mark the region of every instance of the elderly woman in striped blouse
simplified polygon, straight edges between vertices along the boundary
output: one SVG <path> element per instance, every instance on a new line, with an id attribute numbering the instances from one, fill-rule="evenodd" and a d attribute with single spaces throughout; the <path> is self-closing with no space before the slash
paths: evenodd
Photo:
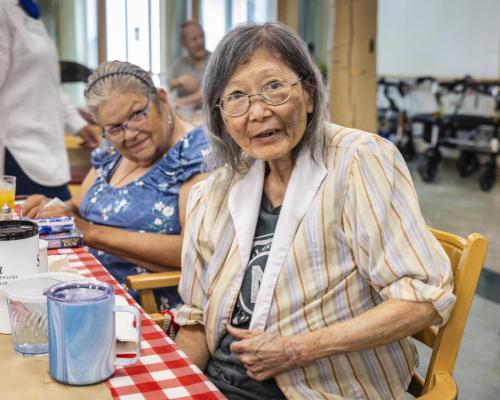
<path id="1" fill-rule="evenodd" d="M 204 112 L 216 163 L 220 166 L 210 177 L 194 186 L 189 197 L 183 252 L 183 271 L 179 291 L 185 303 L 176 316 L 181 328 L 176 342 L 229 399 L 297 399 L 328 398 L 385 399 L 402 398 L 417 363 L 416 349 L 408 336 L 428 325 L 445 323 L 453 306 L 452 273 L 446 254 L 430 233 L 420 212 L 415 192 L 405 161 L 391 143 L 375 135 L 327 123 L 327 105 L 321 76 L 299 37 L 283 25 L 271 23 L 241 26 L 228 33 L 210 58 L 204 79 Z"/>

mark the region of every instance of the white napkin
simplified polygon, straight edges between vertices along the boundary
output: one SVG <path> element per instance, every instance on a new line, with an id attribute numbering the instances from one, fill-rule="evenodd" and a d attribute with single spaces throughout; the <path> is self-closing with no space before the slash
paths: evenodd
<path id="1" fill-rule="evenodd" d="M 58 206 L 66 207 L 66 204 L 61 200 L 57 197 L 55 197 L 50 200 L 50 201 L 45 204 L 43 208 L 47 207 L 51 207 Z"/>
<path id="2" fill-rule="evenodd" d="M 51 272 L 67 272 L 71 273 L 78 274 L 78 271 L 72 268 L 71 268 L 68 257 L 65 255 L 49 255 L 48 258 L 48 271 Z"/>
<path id="3" fill-rule="evenodd" d="M 134 318 L 133 314 L 126 312 L 116 312 L 115 315 L 116 339 L 119 341 L 128 342 L 136 342 L 137 333 L 136 332 L 136 328 L 133 326 Z M 115 305 L 128 305 L 127 300 L 123 296 L 115 295 Z"/>

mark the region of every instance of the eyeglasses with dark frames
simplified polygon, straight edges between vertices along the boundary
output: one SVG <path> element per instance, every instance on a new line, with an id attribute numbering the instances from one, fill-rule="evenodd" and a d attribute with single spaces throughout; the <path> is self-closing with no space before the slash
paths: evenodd
<path id="1" fill-rule="evenodd" d="M 220 101 L 216 106 L 218 108 L 225 114 L 232 117 L 240 116 L 244 114 L 249 110 L 251 103 L 251 98 L 259 95 L 263 102 L 269 105 L 274 106 L 280 105 L 286 103 L 291 98 L 294 86 L 302 80 L 300 77 L 297 81 L 291 83 L 286 81 L 274 80 L 265 85 L 260 93 L 246 94 L 240 91 L 236 91 L 226 96 L 222 97 Z"/>
<path id="2" fill-rule="evenodd" d="M 126 129 L 131 129 L 140 130 L 147 118 L 150 110 L 151 98 L 148 96 L 147 102 L 144 109 L 134 112 L 132 114 L 124 123 L 107 128 L 103 128 L 103 137 L 113 141 L 118 141 L 123 139 L 125 135 Z"/>

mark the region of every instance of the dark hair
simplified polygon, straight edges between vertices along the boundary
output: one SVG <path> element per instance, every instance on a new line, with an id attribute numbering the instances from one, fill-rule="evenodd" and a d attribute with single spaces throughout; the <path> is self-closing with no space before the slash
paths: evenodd
<path id="1" fill-rule="evenodd" d="M 210 167 L 216 168 L 226 164 L 235 172 L 243 172 L 244 164 L 241 150 L 227 132 L 220 111 L 216 106 L 219 102 L 223 91 L 237 67 L 245 63 L 260 49 L 267 49 L 278 59 L 302 78 L 302 84 L 313 100 L 313 111 L 308 116 L 304 136 L 292 152 L 294 158 L 303 147 L 309 148 L 313 157 L 317 148 L 323 146 L 324 124 L 328 117 L 328 110 L 325 90 L 321 74 L 317 68 L 304 42 L 296 33 L 286 26 L 280 23 L 271 23 L 259 24 L 249 23 L 237 27 L 228 33 L 218 45 L 209 60 L 205 73 L 203 83 L 203 107 L 205 123 L 212 148 L 209 158 Z"/>

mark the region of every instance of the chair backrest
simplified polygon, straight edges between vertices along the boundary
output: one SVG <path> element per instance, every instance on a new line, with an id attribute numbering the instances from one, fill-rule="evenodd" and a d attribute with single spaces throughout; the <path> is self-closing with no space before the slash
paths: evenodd
<path id="1" fill-rule="evenodd" d="M 452 376 L 465 326 L 487 251 L 487 241 L 482 235 L 475 233 L 471 234 L 465 239 L 456 235 L 434 229 L 430 230 L 441 244 L 450 259 L 454 277 L 454 293 L 456 297 L 455 305 L 447 323 L 439 329 L 435 327 L 428 327 L 414 335 L 415 338 L 433 349 L 425 380 L 422 385 L 420 394 L 424 394 L 433 388 L 439 373 L 445 373 Z"/>
<path id="2" fill-rule="evenodd" d="M 76 82 L 81 82 L 86 83 L 88 78 L 91 74 L 92 70 L 84 65 L 76 62 L 70 61 L 66 61 L 62 60 L 58 63 L 60 64 L 61 83 Z"/>

